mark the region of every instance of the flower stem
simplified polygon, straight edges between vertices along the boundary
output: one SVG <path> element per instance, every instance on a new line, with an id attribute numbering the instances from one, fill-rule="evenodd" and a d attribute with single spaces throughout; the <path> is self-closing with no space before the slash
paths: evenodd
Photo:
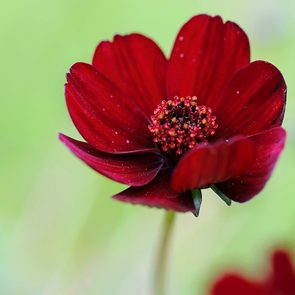
<path id="1" fill-rule="evenodd" d="M 176 216 L 174 212 L 168 211 L 165 213 L 162 233 L 162 237 L 159 249 L 156 265 L 154 281 L 155 295 L 165 295 L 165 287 L 166 273 L 167 263 L 169 244 L 172 232 L 174 221 Z"/>

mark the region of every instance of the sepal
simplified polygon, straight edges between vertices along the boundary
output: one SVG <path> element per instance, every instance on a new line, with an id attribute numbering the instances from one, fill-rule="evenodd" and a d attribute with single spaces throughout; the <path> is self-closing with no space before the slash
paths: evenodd
<path id="1" fill-rule="evenodd" d="M 200 209 L 202 202 L 202 195 L 201 190 L 197 189 L 193 189 L 192 191 L 191 189 L 193 200 L 194 205 L 195 207 L 195 211 L 194 209 L 193 213 L 197 218 L 199 215 Z"/>
<path id="2" fill-rule="evenodd" d="M 232 205 L 231 204 L 232 200 L 229 198 L 223 193 L 214 185 L 212 185 L 211 188 L 228 206 Z"/>

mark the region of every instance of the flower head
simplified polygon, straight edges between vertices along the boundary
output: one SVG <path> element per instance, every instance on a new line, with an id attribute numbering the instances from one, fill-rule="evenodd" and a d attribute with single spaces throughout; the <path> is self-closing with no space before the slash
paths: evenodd
<path id="1" fill-rule="evenodd" d="M 211 294 L 214 295 L 283 295 L 295 295 L 295 269 L 292 263 L 290 255 L 286 251 L 278 250 L 273 254 L 272 261 L 272 271 L 264 280 L 250 279 L 245 278 L 237 273 L 233 273 L 225 274 L 222 278 L 217 281 L 213 287 Z"/>
<path id="2" fill-rule="evenodd" d="M 260 192 L 269 178 L 285 142 L 285 132 L 281 127 L 285 109 L 286 86 L 283 76 L 272 64 L 262 61 L 250 62 L 250 50 L 247 36 L 240 27 L 231 22 L 224 23 L 219 16 L 198 15 L 189 20 L 181 29 L 177 37 L 170 58 L 166 58 L 159 47 L 150 39 L 142 35 L 134 34 L 123 36 L 115 36 L 113 42 L 103 41 L 97 47 L 91 64 L 77 63 L 72 66 L 67 76 L 65 91 L 67 106 L 71 117 L 76 127 L 86 142 L 82 142 L 60 134 L 60 139 L 84 162 L 100 173 L 116 181 L 129 185 L 128 189 L 114 196 L 117 200 L 181 211 L 197 211 L 194 191 L 211 186 L 223 199 L 245 202 Z"/>

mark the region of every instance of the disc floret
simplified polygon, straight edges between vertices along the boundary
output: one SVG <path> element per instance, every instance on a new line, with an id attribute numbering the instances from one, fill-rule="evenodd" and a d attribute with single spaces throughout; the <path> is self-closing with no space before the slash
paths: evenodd
<path id="1" fill-rule="evenodd" d="M 157 107 L 151 117 L 151 124 L 149 125 L 149 129 L 153 136 L 153 141 L 158 144 L 163 152 L 169 155 L 178 157 L 188 150 L 193 148 L 198 144 L 208 142 L 208 137 L 214 135 L 217 128 L 216 117 L 212 115 L 212 111 L 210 107 L 202 106 L 197 106 L 197 96 L 180 97 L 176 96 L 171 100 L 163 100 Z"/>

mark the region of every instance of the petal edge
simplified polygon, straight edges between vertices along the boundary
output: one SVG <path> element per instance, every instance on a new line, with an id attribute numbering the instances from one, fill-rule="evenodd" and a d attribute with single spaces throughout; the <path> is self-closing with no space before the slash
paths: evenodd
<path id="1" fill-rule="evenodd" d="M 119 193 L 113 197 L 114 199 L 134 204 L 139 204 L 151 207 L 162 208 L 179 212 L 186 212 L 191 211 L 192 213 L 195 209 L 191 192 L 181 193 L 176 192 L 171 188 L 170 183 L 171 171 L 167 170 L 162 170 L 153 181 L 149 184 L 145 186 L 136 188 L 135 187 L 131 187 Z"/>
<path id="2" fill-rule="evenodd" d="M 238 136 L 229 140 L 217 142 L 210 144 L 203 144 L 188 152 L 179 160 L 172 177 L 172 187 L 177 191 L 184 191 L 208 186 L 229 179 L 246 171 L 250 167 L 255 156 L 255 147 L 253 142 L 246 137 L 242 136 Z"/>

